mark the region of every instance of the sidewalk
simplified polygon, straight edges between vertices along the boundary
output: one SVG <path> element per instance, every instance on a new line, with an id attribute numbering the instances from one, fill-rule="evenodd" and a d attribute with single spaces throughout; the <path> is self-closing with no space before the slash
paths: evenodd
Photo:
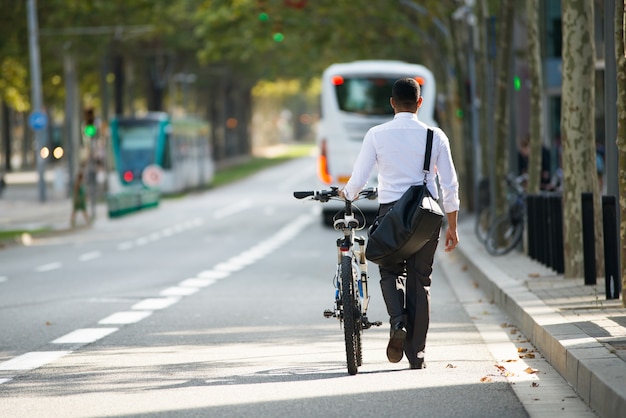
<path id="1" fill-rule="evenodd" d="M 64 185 L 59 184 L 55 171 L 47 171 L 44 177 L 46 181 L 46 200 L 41 203 L 38 186 L 38 176 L 36 172 L 28 171 L 5 174 L 6 187 L 0 197 L 0 231 L 27 230 L 33 231 L 66 232 L 71 230 L 70 219 L 72 208 L 72 201 Z M 106 211 L 106 205 L 98 203 L 96 207 L 96 219 L 107 216 Z M 77 220 L 77 225 L 81 225 L 83 220 L 79 213 Z"/>
<path id="2" fill-rule="evenodd" d="M 517 251 L 498 257 L 490 256 L 474 234 L 473 216 L 469 216 L 459 222 L 460 245 L 455 253 L 462 258 L 464 264 L 482 290 L 506 313 L 520 330 L 600 417 L 626 417 L 626 308 L 622 308 L 622 300 L 606 300 L 604 280 L 599 278 L 596 286 L 585 285 L 583 279 L 567 279 Z"/>

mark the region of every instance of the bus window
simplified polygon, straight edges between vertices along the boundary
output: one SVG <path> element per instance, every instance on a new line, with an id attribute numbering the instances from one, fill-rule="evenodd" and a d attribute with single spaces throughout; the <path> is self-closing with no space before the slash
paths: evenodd
<path id="1" fill-rule="evenodd" d="M 342 82 L 335 87 L 339 108 L 343 111 L 368 115 L 393 115 L 393 110 L 389 102 L 391 88 L 396 79 L 392 78 L 345 77 Z"/>

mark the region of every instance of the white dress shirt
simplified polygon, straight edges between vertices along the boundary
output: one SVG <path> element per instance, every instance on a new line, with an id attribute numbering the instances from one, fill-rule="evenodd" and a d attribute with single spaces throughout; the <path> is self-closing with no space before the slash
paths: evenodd
<path id="1" fill-rule="evenodd" d="M 344 189 L 346 198 L 352 200 L 365 185 L 373 168 L 377 164 L 378 174 L 378 199 L 381 204 L 397 201 L 410 186 L 423 184 L 424 178 L 423 168 L 426 148 L 427 131 L 429 127 L 418 119 L 417 114 L 409 112 L 400 112 L 395 115 L 393 120 L 370 129 L 365 136 L 350 179 Z M 449 140 L 440 128 L 433 128 L 433 141 L 430 168 L 427 184 L 429 190 L 435 199 L 439 198 L 436 175 L 442 190 L 443 206 L 446 213 L 459 210 L 458 181 L 451 154 Z"/>

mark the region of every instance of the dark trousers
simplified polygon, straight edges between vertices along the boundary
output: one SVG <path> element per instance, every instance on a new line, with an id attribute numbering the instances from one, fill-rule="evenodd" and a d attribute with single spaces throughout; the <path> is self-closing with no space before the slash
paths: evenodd
<path id="1" fill-rule="evenodd" d="M 425 246 L 402 263 L 397 265 L 379 267 L 381 277 L 380 284 L 392 327 L 401 321 L 406 325 L 407 335 L 404 346 L 404 351 L 409 362 L 415 363 L 418 357 L 422 357 L 425 350 L 426 338 L 429 325 L 429 313 L 431 276 L 434 256 L 439 240 L 440 229 L 430 239 Z M 394 204 L 380 204 L 378 215 L 380 217 L 385 215 Z"/>

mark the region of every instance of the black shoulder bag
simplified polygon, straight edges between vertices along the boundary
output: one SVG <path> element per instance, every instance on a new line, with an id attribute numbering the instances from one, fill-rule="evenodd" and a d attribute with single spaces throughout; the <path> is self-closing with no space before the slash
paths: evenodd
<path id="1" fill-rule="evenodd" d="M 439 233 L 443 220 L 443 213 L 438 203 L 431 195 L 427 187 L 427 177 L 430 165 L 433 137 L 433 131 L 428 128 L 426 151 L 423 170 L 425 174 L 423 185 L 412 185 L 381 219 L 377 219 L 369 230 L 369 237 L 366 249 L 366 259 L 380 265 L 390 265 L 400 263 L 420 250 L 434 235 Z"/>

